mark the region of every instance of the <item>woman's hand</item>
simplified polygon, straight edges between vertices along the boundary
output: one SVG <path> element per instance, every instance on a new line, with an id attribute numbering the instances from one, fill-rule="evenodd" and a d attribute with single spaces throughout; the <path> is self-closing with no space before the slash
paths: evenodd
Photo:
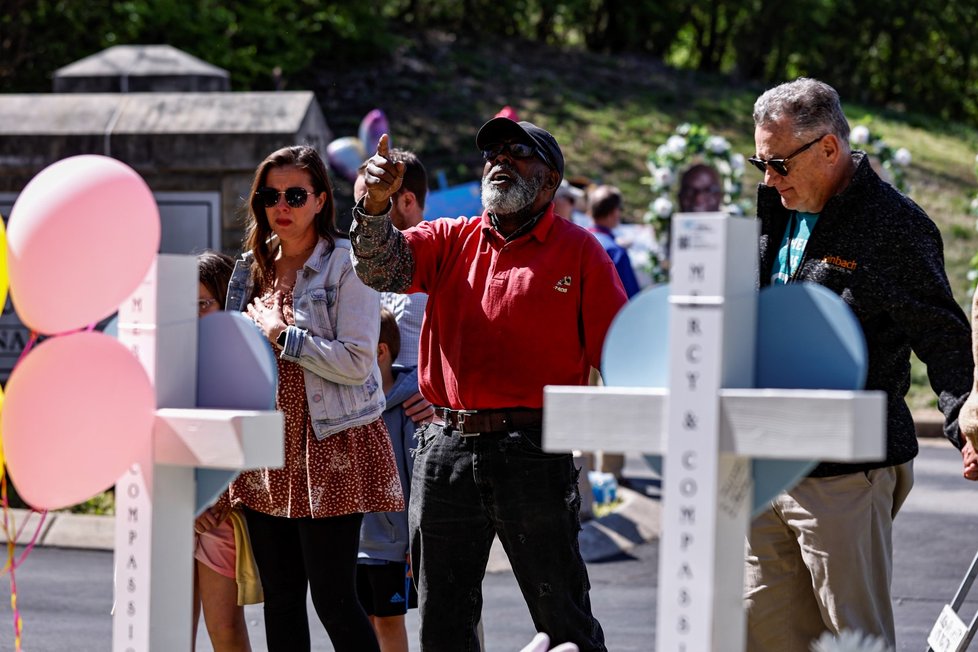
<path id="1" fill-rule="evenodd" d="M 262 301 L 257 297 L 252 303 L 247 306 L 247 314 L 256 324 L 265 336 L 270 342 L 275 343 L 280 333 L 287 329 L 287 325 L 284 320 L 284 313 L 278 295 L 274 295 L 271 307 L 266 307 Z"/>
<path id="2" fill-rule="evenodd" d="M 378 143 L 376 154 L 367 161 L 363 176 L 366 188 L 366 193 L 364 197 L 364 212 L 369 215 L 378 215 L 383 213 L 387 210 L 390 198 L 399 190 L 402 184 L 405 167 L 403 162 L 395 163 L 389 159 L 389 134 L 383 134 Z"/>

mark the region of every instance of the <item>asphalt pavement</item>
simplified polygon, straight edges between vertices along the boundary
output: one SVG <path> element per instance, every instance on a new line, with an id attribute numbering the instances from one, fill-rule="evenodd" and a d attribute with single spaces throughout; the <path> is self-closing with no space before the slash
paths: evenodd
<path id="1" fill-rule="evenodd" d="M 960 456 L 947 442 L 938 439 L 924 439 L 915 466 L 916 484 L 895 524 L 895 539 L 893 592 L 897 625 L 898 651 L 923 652 L 927 647 L 926 638 L 944 604 L 950 601 L 978 547 L 978 486 L 960 479 Z M 582 550 L 589 561 L 592 606 L 605 630 L 609 651 L 654 651 L 657 565 L 658 500 L 643 495 L 647 489 L 654 497 L 656 485 L 640 458 L 630 456 L 625 471 L 637 491 L 626 491 L 622 509 L 586 525 L 581 537 Z M 102 652 L 111 649 L 112 558 L 110 551 L 60 547 L 49 544 L 34 549 L 16 575 L 18 603 L 23 621 L 23 650 L 31 651 L 63 650 Z M 484 583 L 485 605 L 483 621 L 488 652 L 517 652 L 535 634 L 519 590 L 501 552 L 496 550 Z M 0 597 L 0 651 L 14 650 L 8 584 Z M 261 606 L 248 606 L 245 613 L 255 651 L 265 650 Z M 315 652 L 333 650 L 310 607 Z M 978 601 L 970 597 L 962 611 L 966 621 L 978 610 Z M 206 652 L 212 649 L 202 626 L 196 650 Z M 412 610 L 407 620 L 410 633 L 417 630 L 417 614 Z M 75 532 L 72 545 L 84 544 L 84 537 Z M 411 652 L 420 648 L 412 635 Z M 99 526 L 104 541 L 104 523 Z"/>

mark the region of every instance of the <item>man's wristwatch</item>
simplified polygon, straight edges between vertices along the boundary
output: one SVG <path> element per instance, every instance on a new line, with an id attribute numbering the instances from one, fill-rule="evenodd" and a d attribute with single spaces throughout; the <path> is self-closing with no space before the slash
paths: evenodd
<path id="1" fill-rule="evenodd" d="M 286 344 L 287 328 L 281 331 L 276 340 L 276 343 L 280 348 L 284 349 Z"/>

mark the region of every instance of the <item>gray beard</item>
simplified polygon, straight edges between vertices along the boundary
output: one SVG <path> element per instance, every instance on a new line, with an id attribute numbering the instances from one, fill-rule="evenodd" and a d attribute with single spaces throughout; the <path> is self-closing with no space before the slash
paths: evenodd
<path id="1" fill-rule="evenodd" d="M 481 195 L 482 203 L 485 209 L 496 215 L 514 215 L 531 207 L 534 201 L 545 183 L 545 176 L 542 170 L 528 179 L 518 176 L 513 168 L 506 166 L 496 166 L 482 178 Z M 503 189 L 492 185 L 489 180 L 493 173 L 501 168 L 511 173 L 513 181 L 509 188 Z"/>

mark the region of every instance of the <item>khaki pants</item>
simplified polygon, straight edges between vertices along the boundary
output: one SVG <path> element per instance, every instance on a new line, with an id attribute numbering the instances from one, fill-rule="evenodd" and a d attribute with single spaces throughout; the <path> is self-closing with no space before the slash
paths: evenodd
<path id="1" fill-rule="evenodd" d="M 882 638 L 895 649 L 895 632 L 890 591 L 892 572 L 892 520 L 913 484 L 912 461 L 904 465 L 824 478 L 807 478 L 790 491 L 780 494 L 766 511 L 754 519 L 748 539 L 745 582 L 745 603 L 748 619 L 748 651 L 753 652 L 809 652 L 811 642 L 826 631 L 836 634 L 847 628 Z"/>

